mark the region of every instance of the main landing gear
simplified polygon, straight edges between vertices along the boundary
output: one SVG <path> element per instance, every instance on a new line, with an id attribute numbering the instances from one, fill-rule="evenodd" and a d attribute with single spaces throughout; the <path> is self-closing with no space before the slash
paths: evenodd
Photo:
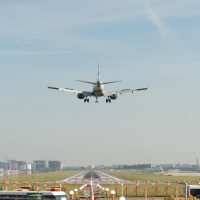
<path id="1" fill-rule="evenodd" d="M 109 98 L 107 98 L 106 101 L 107 104 L 108 102 L 111 103 L 111 99 Z"/>
<path id="2" fill-rule="evenodd" d="M 89 98 L 84 98 L 84 102 L 87 103 L 85 102 L 89 103 Z"/>

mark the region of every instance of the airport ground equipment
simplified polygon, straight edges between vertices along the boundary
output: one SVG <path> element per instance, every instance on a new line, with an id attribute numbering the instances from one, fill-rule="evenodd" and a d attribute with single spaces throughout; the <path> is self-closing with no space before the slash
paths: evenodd
<path id="1" fill-rule="evenodd" d="M 199 200 L 200 198 L 200 185 L 190 185 L 186 183 L 188 182 L 183 183 L 185 184 L 185 196 L 179 197 L 178 198 L 172 195 L 168 196 L 170 197 L 165 198 L 165 200 Z"/>
<path id="2" fill-rule="evenodd" d="M 31 200 L 36 199 L 45 200 L 49 199 L 50 200 L 67 200 L 67 197 L 65 193 L 65 192 L 46 191 L 37 191 L 39 192 L 33 191 L 0 191 L 0 200 Z"/>

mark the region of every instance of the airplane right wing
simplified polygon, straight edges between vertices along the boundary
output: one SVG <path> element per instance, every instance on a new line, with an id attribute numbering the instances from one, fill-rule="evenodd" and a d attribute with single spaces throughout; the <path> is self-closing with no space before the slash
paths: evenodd
<path id="1" fill-rule="evenodd" d="M 133 93 L 135 91 L 140 91 L 149 89 L 147 88 L 139 88 L 137 89 L 124 89 L 108 92 L 104 93 L 104 96 L 108 97 L 113 95 L 114 94 L 121 94 L 129 92 Z"/>

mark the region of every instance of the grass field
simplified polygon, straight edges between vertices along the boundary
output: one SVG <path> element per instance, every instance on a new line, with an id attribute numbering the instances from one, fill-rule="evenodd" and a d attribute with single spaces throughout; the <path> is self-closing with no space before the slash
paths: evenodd
<path id="1" fill-rule="evenodd" d="M 151 173 L 128 171 L 107 171 L 105 172 L 113 176 L 127 180 L 132 181 L 144 181 L 148 180 L 149 181 L 156 181 L 156 180 L 164 182 L 169 181 L 187 181 L 191 183 L 191 184 L 199 182 L 200 178 L 200 176 L 184 176 L 180 174 L 181 175 L 175 176 L 174 176 L 156 173 Z"/>
<path id="2" fill-rule="evenodd" d="M 77 171 L 58 171 L 60 172 L 56 172 L 38 173 L 30 175 L 17 176 L 3 177 L 0 178 L 0 187 L 3 189 L 7 188 L 6 187 L 10 190 L 14 189 L 15 185 L 18 188 L 29 185 L 34 186 L 34 188 L 38 186 L 40 190 L 44 189 L 45 183 L 48 183 L 49 181 L 49 185 L 55 185 L 55 182 L 66 178 L 71 176 L 77 173 Z"/>
<path id="3" fill-rule="evenodd" d="M 30 175 L 16 176 L 5 177 L 1 177 L 0 180 L 1 183 L 6 181 L 7 182 L 13 183 L 14 182 L 22 183 L 27 182 L 27 183 L 42 182 L 48 182 L 61 180 L 71 176 L 77 173 L 76 171 L 58 171 L 60 172 L 56 172 L 38 173 Z"/>
<path id="4" fill-rule="evenodd" d="M 109 188 L 109 191 L 113 190 L 117 191 L 117 195 L 120 196 L 122 193 L 122 188 L 124 196 L 133 197 L 144 197 L 146 193 L 146 195 L 153 197 L 166 196 L 173 195 L 184 196 L 184 185 L 176 182 L 183 182 L 187 181 L 189 185 L 190 184 L 195 184 L 199 183 L 199 176 L 173 176 L 157 174 L 141 172 L 127 171 L 104 171 L 113 176 L 132 182 L 131 184 L 120 185 L 115 183 L 111 184 L 103 184 L 102 186 L 105 188 Z M 5 177 L 0 178 L 0 185 L 3 190 L 6 186 L 10 190 L 14 189 L 14 186 L 18 188 L 24 185 L 30 184 L 36 190 L 37 185 L 41 191 L 45 188 L 45 183 L 49 182 L 48 183 L 49 188 L 50 187 L 56 184 L 56 181 L 62 180 L 75 174 L 79 171 L 63 171 L 59 172 L 55 172 L 41 173 L 23 176 Z M 69 191 L 82 186 L 75 183 L 73 184 L 63 184 L 61 189 L 68 193 Z"/>
<path id="5" fill-rule="evenodd" d="M 139 172 L 129 171 L 107 171 L 106 173 L 119 178 L 133 182 L 132 184 L 124 185 L 123 188 L 123 193 L 127 195 L 128 196 L 145 196 L 145 192 L 148 196 L 171 196 L 169 195 L 178 196 L 183 196 L 184 194 L 185 187 L 183 183 L 186 182 L 189 184 L 199 184 L 199 180 L 200 176 L 188 175 L 187 176 L 179 175 L 173 176 L 164 174 Z M 119 191 L 121 192 L 122 187 L 121 185 Z M 111 186 L 113 189 L 117 187 L 115 186 Z"/>

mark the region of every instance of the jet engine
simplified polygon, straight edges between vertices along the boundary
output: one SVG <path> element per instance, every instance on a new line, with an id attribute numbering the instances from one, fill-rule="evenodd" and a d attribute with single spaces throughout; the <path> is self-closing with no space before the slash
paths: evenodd
<path id="1" fill-rule="evenodd" d="M 85 98 L 85 95 L 82 93 L 78 93 L 77 98 L 81 99 Z"/>
<path id="2" fill-rule="evenodd" d="M 114 94 L 110 96 L 110 99 L 114 100 L 117 99 L 117 94 Z"/>

